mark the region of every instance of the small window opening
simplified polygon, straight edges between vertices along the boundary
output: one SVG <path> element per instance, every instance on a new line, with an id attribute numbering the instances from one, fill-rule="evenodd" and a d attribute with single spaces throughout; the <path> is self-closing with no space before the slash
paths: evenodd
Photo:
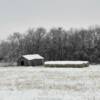
<path id="1" fill-rule="evenodd" d="M 21 66 L 24 66 L 24 61 L 21 61 Z"/>

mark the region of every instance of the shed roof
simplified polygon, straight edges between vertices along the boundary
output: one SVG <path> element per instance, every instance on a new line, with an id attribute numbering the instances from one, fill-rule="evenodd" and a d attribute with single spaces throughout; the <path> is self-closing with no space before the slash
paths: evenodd
<path id="1" fill-rule="evenodd" d="M 45 59 L 43 57 L 38 54 L 30 54 L 29 55 L 25 55 L 21 56 L 28 60 L 41 59 Z"/>

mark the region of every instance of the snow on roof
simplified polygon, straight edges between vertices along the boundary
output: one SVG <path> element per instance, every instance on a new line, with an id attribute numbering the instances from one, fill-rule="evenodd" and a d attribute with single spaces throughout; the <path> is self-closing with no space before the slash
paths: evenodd
<path id="1" fill-rule="evenodd" d="M 63 64 L 61 65 L 68 64 L 87 64 L 89 62 L 87 61 L 48 61 L 44 63 L 47 64 L 53 64 L 60 65 Z"/>
<path id="2" fill-rule="evenodd" d="M 31 54 L 27 55 L 25 55 L 21 56 L 24 57 L 24 58 L 29 60 L 40 59 L 45 59 L 43 57 L 38 54 Z"/>

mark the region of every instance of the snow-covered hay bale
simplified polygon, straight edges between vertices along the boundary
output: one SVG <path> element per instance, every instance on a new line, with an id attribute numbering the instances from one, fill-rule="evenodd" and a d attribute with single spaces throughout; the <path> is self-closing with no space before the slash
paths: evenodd
<path id="1" fill-rule="evenodd" d="M 87 61 L 46 61 L 44 64 L 45 67 L 72 67 L 76 68 L 79 67 L 77 68 L 88 67 L 89 66 L 89 62 Z"/>

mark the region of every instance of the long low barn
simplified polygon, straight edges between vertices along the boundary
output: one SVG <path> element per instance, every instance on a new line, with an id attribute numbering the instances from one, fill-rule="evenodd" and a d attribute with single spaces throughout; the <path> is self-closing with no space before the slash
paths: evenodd
<path id="1" fill-rule="evenodd" d="M 89 62 L 87 61 L 48 61 L 44 63 L 44 66 L 51 67 L 88 67 L 89 66 Z"/>
<path id="2" fill-rule="evenodd" d="M 23 55 L 18 59 L 17 64 L 19 66 L 34 66 L 43 65 L 44 61 L 44 57 L 43 57 L 38 54 L 31 54 L 29 55 Z"/>

